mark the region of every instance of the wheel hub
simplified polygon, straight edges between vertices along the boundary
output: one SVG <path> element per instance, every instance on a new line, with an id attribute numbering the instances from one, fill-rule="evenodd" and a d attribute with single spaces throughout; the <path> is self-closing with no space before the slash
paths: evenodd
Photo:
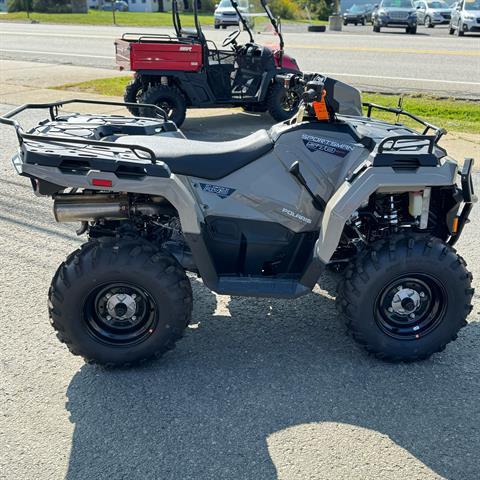
<path id="1" fill-rule="evenodd" d="M 157 308 L 151 295 L 144 289 L 135 285 L 124 283 L 112 283 L 98 287 L 92 291 L 85 302 L 84 311 L 85 320 L 91 334 L 99 341 L 113 345 L 131 345 L 142 341 L 153 332 L 157 321 Z"/>
<path id="2" fill-rule="evenodd" d="M 447 298 L 444 288 L 435 278 L 423 273 L 413 273 L 409 275 L 405 275 L 394 280 L 381 291 L 375 302 L 375 318 L 379 327 L 388 335 L 402 340 L 417 339 L 434 329 L 442 320 Z"/>
<path id="3" fill-rule="evenodd" d="M 394 312 L 400 315 L 405 316 L 409 315 L 415 312 L 420 306 L 421 298 L 420 293 L 415 290 L 411 288 L 407 288 L 399 287 L 399 289 L 393 298 L 391 303 L 391 307 Z"/>
<path id="4" fill-rule="evenodd" d="M 119 320 L 130 320 L 135 314 L 137 309 L 137 305 L 135 299 L 135 294 L 130 295 L 122 293 L 112 294 L 106 294 L 108 299 L 106 305 L 107 310 L 109 315 L 113 318 Z"/>

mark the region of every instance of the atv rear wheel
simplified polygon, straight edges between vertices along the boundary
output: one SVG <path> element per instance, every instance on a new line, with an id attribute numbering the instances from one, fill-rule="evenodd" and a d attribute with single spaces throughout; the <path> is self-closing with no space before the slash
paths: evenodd
<path id="1" fill-rule="evenodd" d="M 52 324 L 59 338 L 73 354 L 82 356 L 87 361 L 109 366 L 128 365 L 161 355 L 171 348 L 182 335 L 191 318 L 192 302 L 191 285 L 184 271 L 171 255 L 158 249 L 149 243 L 137 240 L 109 240 L 103 242 L 97 241 L 89 242 L 71 254 L 59 268 L 53 279 L 49 293 L 49 311 Z"/>
<path id="2" fill-rule="evenodd" d="M 139 78 L 135 77 L 134 79 L 130 81 L 126 87 L 124 94 L 124 101 L 127 103 L 140 103 L 143 93 L 143 84 Z M 130 113 L 134 116 L 141 116 L 141 109 L 133 107 L 126 107 Z"/>
<path id="3" fill-rule="evenodd" d="M 293 90 L 286 90 L 282 84 L 274 82 L 270 87 L 267 96 L 266 105 L 270 114 L 275 120 L 280 122 L 288 119 L 295 115 L 298 110 L 300 102 L 300 97 L 299 93 Z"/>
<path id="4" fill-rule="evenodd" d="M 337 297 L 337 305 L 354 339 L 377 357 L 389 361 L 413 361 L 426 359 L 436 352 L 442 351 L 448 343 L 456 339 L 458 331 L 466 324 L 466 318 L 472 308 L 470 303 L 473 295 L 471 285 L 472 275 L 467 271 L 465 262 L 453 249 L 438 238 L 420 235 L 394 237 L 389 241 L 379 241 L 362 254 L 347 269 Z"/>
<path id="5" fill-rule="evenodd" d="M 173 86 L 156 85 L 148 88 L 144 93 L 142 97 L 142 103 L 153 104 L 161 108 L 166 112 L 169 119 L 175 123 L 177 127 L 180 127 L 184 122 L 186 115 L 186 100 L 184 95 L 177 87 Z M 142 109 L 142 115 L 151 117 L 153 114 L 152 109 Z"/>

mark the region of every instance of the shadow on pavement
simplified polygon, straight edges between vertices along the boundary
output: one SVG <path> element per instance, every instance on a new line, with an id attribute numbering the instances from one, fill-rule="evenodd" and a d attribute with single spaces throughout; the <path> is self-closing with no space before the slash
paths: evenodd
<path id="1" fill-rule="evenodd" d="M 133 370 L 107 370 L 86 364 L 73 378 L 68 388 L 68 410 L 75 425 L 67 480 L 76 480 L 80 478 L 274 480 L 279 473 L 279 465 L 293 456 L 302 460 L 294 472 L 280 478 L 347 478 L 359 465 L 349 465 L 357 450 L 374 449 L 368 460 L 372 466 L 392 460 L 384 472 L 406 472 L 381 478 L 447 478 L 476 479 L 480 467 L 478 430 L 480 411 L 478 404 L 479 378 L 473 366 L 478 365 L 480 323 L 474 322 L 464 329 L 459 340 L 428 361 L 409 365 L 386 364 L 369 357 L 348 338 L 337 320 L 333 300 L 328 294 L 316 293 L 295 301 L 232 299 L 226 308 L 200 282 L 194 281 L 195 305 L 192 326 L 177 348 L 158 361 Z M 340 452 L 327 442 L 336 433 L 344 438 L 342 424 L 349 427 L 348 432 L 363 429 L 394 444 L 393 459 L 373 441 L 363 446 L 364 436 Z M 319 458 L 310 450 L 321 450 L 330 475 L 310 476 Z M 320 282 L 333 292 L 335 281 L 330 275 Z M 298 447 L 302 429 L 307 429 L 305 436 L 308 448 Z M 404 450 L 408 459 L 396 456 Z M 323 426 L 326 433 L 317 437 Z"/>

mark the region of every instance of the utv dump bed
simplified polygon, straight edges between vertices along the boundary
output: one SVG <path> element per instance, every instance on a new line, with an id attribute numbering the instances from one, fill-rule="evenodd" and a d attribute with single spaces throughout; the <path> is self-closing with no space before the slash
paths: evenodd
<path id="1" fill-rule="evenodd" d="M 203 48 L 201 44 L 192 39 L 184 40 L 169 35 L 135 34 L 127 34 L 122 35 L 122 38 L 115 41 L 116 57 L 116 62 L 120 70 L 139 71 L 151 70 L 152 71 L 179 71 L 198 72 L 203 67 Z"/>

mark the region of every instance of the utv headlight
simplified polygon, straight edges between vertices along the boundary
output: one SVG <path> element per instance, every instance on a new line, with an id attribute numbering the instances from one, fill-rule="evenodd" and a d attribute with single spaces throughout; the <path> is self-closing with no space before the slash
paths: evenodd
<path id="1" fill-rule="evenodd" d="M 465 14 L 464 17 L 465 20 L 473 20 L 475 18 L 474 15 L 469 14 Z"/>

